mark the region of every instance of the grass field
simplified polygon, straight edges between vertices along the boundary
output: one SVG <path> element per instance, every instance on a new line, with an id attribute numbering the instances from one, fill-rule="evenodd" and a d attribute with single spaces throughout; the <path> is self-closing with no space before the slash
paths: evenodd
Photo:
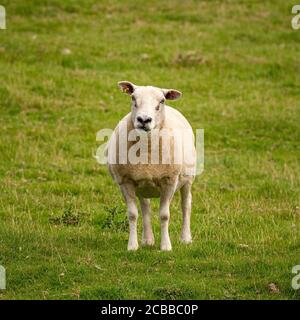
<path id="1" fill-rule="evenodd" d="M 291 299 L 300 299 L 300 292 L 292 289 L 292 267 L 300 263 L 300 77 L 300 30 L 291 29 L 291 9 L 295 2 L 278 0 L 258 1 L 173 1 L 19 0 L 2 0 L 7 16 L 7 30 L 0 30 L 0 178 L 0 264 L 6 267 L 8 289 L 0 291 L 0 299 Z M 194 241 L 190 246 L 181 246 L 179 239 L 181 220 L 179 195 L 172 202 L 170 233 L 174 248 L 171 253 L 159 252 L 159 235 L 158 200 L 152 201 L 156 245 L 154 249 L 142 248 L 135 252 L 127 252 L 127 229 L 126 208 L 119 191 L 105 167 L 98 165 L 93 156 L 97 148 L 96 133 L 103 128 L 113 128 L 130 109 L 129 99 L 118 91 L 116 84 L 120 80 L 128 80 L 138 84 L 149 84 L 181 90 L 184 98 L 171 104 L 185 115 L 194 128 L 205 128 L 205 172 L 197 178 L 193 188 L 192 230 Z M 141 238 L 141 219 L 138 232 Z"/>

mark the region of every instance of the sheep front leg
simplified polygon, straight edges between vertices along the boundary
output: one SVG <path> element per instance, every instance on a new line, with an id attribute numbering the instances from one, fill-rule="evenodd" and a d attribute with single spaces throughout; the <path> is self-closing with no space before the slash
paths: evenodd
<path id="1" fill-rule="evenodd" d="M 169 207 L 176 188 L 176 184 L 174 182 L 173 184 L 169 184 L 163 185 L 161 189 L 160 204 L 160 211 L 161 233 L 161 243 L 160 247 L 162 251 L 171 251 L 172 247 L 171 242 L 169 236 L 169 228 L 170 212 Z"/>
<path id="2" fill-rule="evenodd" d="M 128 212 L 129 226 L 129 234 L 128 249 L 129 251 L 138 249 L 137 227 L 138 209 L 136 204 L 136 200 L 135 189 L 133 185 L 129 184 L 123 184 L 121 185 L 120 186 L 121 190 L 127 205 Z"/>
<path id="3" fill-rule="evenodd" d="M 145 198 L 142 198 L 141 196 L 140 201 L 141 209 L 143 217 L 143 227 L 142 244 L 151 246 L 154 245 L 154 241 L 155 242 L 151 224 L 151 215 L 150 200 Z"/>
<path id="4" fill-rule="evenodd" d="M 183 221 L 181 233 L 181 242 L 186 243 L 190 243 L 192 242 L 192 238 L 190 228 L 191 205 L 192 200 L 191 189 L 191 185 L 188 183 L 181 188 L 181 202 L 183 217 Z"/>

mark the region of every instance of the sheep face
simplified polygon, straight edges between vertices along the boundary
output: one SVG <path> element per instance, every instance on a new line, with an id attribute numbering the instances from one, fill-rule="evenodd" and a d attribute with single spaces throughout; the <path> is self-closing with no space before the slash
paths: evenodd
<path id="1" fill-rule="evenodd" d="M 139 87 L 131 94 L 132 102 L 132 107 L 131 111 L 132 119 L 133 124 L 136 129 L 140 129 L 145 131 L 149 131 L 152 129 L 161 127 L 165 115 L 164 108 L 165 98 L 162 91 L 160 89 L 152 87 Z"/>
<path id="2" fill-rule="evenodd" d="M 132 100 L 131 118 L 134 128 L 141 130 L 143 130 L 147 132 L 157 128 L 161 128 L 164 120 L 165 114 L 165 107 L 164 109 L 166 99 L 173 100 L 180 98 L 181 94 L 179 91 L 172 89 L 161 89 L 156 87 L 148 86 L 137 86 L 131 83 L 132 82 L 123 81 L 118 83 L 122 91 L 130 95 Z"/>

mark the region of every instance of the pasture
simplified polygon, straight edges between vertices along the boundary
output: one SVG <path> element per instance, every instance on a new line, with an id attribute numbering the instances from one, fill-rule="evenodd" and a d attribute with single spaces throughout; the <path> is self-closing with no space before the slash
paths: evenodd
<path id="1" fill-rule="evenodd" d="M 0 264 L 7 269 L 7 290 L 0 290 L 0 299 L 300 299 L 300 292 L 292 289 L 292 267 L 300 263 L 300 66 L 299 62 L 300 30 L 291 29 L 293 1 L 269 0 L 158 1 L 34 0 L 2 0 L 0 4 L 6 8 L 6 30 L 0 30 Z M 136 252 L 127 252 L 128 229 L 125 204 L 106 167 L 98 164 L 93 156 L 97 150 L 96 133 L 103 128 L 114 128 L 119 120 L 130 111 L 130 99 L 119 91 L 116 83 L 121 80 L 128 80 L 140 85 L 150 85 L 178 89 L 184 93 L 181 100 L 168 103 L 182 112 L 194 128 L 203 128 L 205 137 L 205 171 L 193 184 L 192 230 L 193 244 L 186 246 L 179 243 L 181 220 L 179 194 L 175 196 L 171 208 L 170 235 L 174 249 L 171 253 L 159 252 L 160 231 L 157 200 L 151 201 L 156 244 L 154 248 L 141 248 Z M 139 221 L 139 239 L 141 239 L 141 215 Z"/>

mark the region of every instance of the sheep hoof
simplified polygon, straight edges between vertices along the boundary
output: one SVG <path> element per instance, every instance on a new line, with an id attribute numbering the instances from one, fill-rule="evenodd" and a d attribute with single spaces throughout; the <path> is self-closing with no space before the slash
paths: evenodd
<path id="1" fill-rule="evenodd" d="M 190 237 L 182 237 L 181 239 L 181 243 L 185 244 L 189 244 L 192 243 L 192 238 Z"/>
<path id="2" fill-rule="evenodd" d="M 167 244 L 161 244 L 161 248 L 160 246 L 161 251 L 171 251 L 172 249 L 172 247 L 170 243 L 165 243 Z"/>
<path id="3" fill-rule="evenodd" d="M 148 239 L 143 239 L 142 241 L 142 245 L 147 246 L 152 246 L 156 243 L 155 242 L 154 238 L 146 238 Z"/>
<path id="4" fill-rule="evenodd" d="M 184 230 L 182 230 L 180 239 L 181 241 L 182 242 L 180 243 L 189 244 L 192 242 L 192 237 L 190 231 Z"/>
<path id="5" fill-rule="evenodd" d="M 128 246 L 128 251 L 136 251 L 138 248 L 138 243 L 129 243 Z"/>

